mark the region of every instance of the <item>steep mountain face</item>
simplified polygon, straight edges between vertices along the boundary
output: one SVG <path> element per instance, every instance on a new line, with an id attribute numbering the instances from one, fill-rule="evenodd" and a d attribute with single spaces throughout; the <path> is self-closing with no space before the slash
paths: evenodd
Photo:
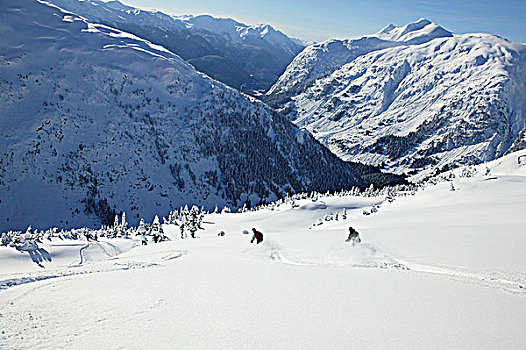
<path id="1" fill-rule="evenodd" d="M 3 1 L 0 10 L 0 27 L 4 37 L 0 42 L 0 183 L 0 230 L 23 229 L 29 222 L 38 227 L 57 225 L 61 227 L 95 226 L 108 221 L 115 212 L 125 211 L 133 224 L 142 216 L 147 219 L 181 205 L 194 203 L 212 209 L 216 205 L 239 205 L 273 199 L 287 191 L 334 190 L 363 183 L 355 175 L 355 167 L 340 160 L 312 138 L 308 132 L 299 130 L 284 118 L 273 114 L 269 108 L 202 74 L 167 49 L 122 31 L 89 21 L 45 2 L 23 0 Z"/>
<path id="2" fill-rule="evenodd" d="M 421 19 L 416 22 L 402 27 L 388 26 L 376 34 L 353 39 L 341 40 L 334 39 L 308 46 L 297 56 L 277 82 L 268 92 L 265 99 L 273 105 L 278 106 L 289 101 L 291 97 L 302 93 L 315 82 L 318 78 L 326 76 L 348 63 L 359 57 L 375 51 L 398 46 L 405 46 L 415 43 L 426 42 L 438 37 L 452 37 L 451 33 L 425 19 Z"/>
<path id="3" fill-rule="evenodd" d="M 295 56 L 302 50 L 304 46 L 268 25 L 249 26 L 230 19 L 214 18 L 210 16 L 172 16 L 159 12 L 142 10 L 124 5 L 118 1 L 105 2 L 100 0 L 51 0 L 50 2 L 64 9 L 80 15 L 93 22 L 100 23 L 126 31 L 165 47 L 190 63 L 197 69 L 230 86 L 248 93 L 254 94 L 258 91 L 265 91 L 272 86 Z"/>
<path id="4" fill-rule="evenodd" d="M 487 34 L 472 34 L 454 35 L 427 20 L 419 21 L 400 28 L 390 25 L 375 35 L 343 41 L 333 40 L 308 47 L 296 58 L 265 98 L 274 107 L 282 109 L 295 124 L 312 132 L 315 137 L 343 159 L 384 166 L 392 171 L 415 173 L 423 176 L 460 164 L 477 163 L 494 159 L 521 145 L 526 125 L 526 46 Z"/>

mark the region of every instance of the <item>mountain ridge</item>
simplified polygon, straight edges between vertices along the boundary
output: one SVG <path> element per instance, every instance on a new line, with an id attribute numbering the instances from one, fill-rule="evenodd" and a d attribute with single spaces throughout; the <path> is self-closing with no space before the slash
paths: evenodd
<path id="1" fill-rule="evenodd" d="M 342 159 L 385 167 L 390 171 L 426 176 L 463 164 L 478 163 L 491 160 L 506 153 L 512 144 L 521 144 L 517 139 L 526 126 L 525 69 L 526 46 L 489 34 L 453 34 L 428 20 L 422 19 L 414 23 L 400 27 L 388 26 L 376 34 L 355 39 L 333 40 L 307 47 L 291 64 L 263 100 L 280 110 L 299 127 L 305 128 Z"/>
<path id="2" fill-rule="evenodd" d="M 347 39 L 331 39 L 310 45 L 293 60 L 284 73 L 266 94 L 269 102 L 268 96 L 277 97 L 283 92 L 278 89 L 297 89 L 303 91 L 298 85 L 308 86 L 309 83 L 323 75 L 328 74 L 344 64 L 350 62 L 358 57 L 375 51 L 397 46 L 412 45 L 424 42 L 441 37 L 451 37 L 452 33 L 444 29 L 438 25 L 426 19 L 421 18 L 417 21 L 401 27 L 391 24 L 374 34 Z M 301 80 L 307 80 L 306 84 Z"/>
<path id="3" fill-rule="evenodd" d="M 305 46 L 268 25 L 246 25 L 233 19 L 215 18 L 208 15 L 198 16 L 181 16 L 171 15 L 158 11 L 145 10 L 125 5 L 117 1 L 107 2 L 100 0 L 49 0 L 55 5 L 84 17 L 92 22 L 101 23 L 131 33 L 167 48 L 189 62 L 201 71 L 237 89 L 250 94 L 257 94 L 268 89 L 278 78 L 297 53 Z"/>

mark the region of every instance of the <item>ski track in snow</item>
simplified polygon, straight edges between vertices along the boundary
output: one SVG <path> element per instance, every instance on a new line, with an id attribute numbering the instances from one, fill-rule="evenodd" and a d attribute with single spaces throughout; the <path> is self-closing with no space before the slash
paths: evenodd
<path id="1" fill-rule="evenodd" d="M 464 271 L 457 268 L 440 266 L 425 265 L 407 262 L 403 262 L 399 260 L 402 263 L 412 271 L 429 274 L 438 275 L 450 278 L 450 279 L 473 285 L 481 286 L 500 291 L 522 296 L 526 296 L 526 275 L 519 273 L 505 273 L 494 271 L 483 273 L 485 272 L 478 272 Z"/>
<path id="2" fill-rule="evenodd" d="M 184 251 L 179 251 L 177 252 L 171 253 L 162 257 L 161 259 L 164 261 L 172 260 L 180 258 L 188 252 Z"/>
<path id="3" fill-rule="evenodd" d="M 13 277 L 0 280 L 0 291 L 16 286 L 50 279 L 61 278 L 79 275 L 108 272 L 147 268 L 162 266 L 162 262 L 174 260 L 182 257 L 188 253 L 184 250 L 179 250 L 167 252 L 168 251 L 158 252 L 163 254 L 159 259 L 147 254 L 148 262 L 137 260 L 130 260 L 142 258 L 142 255 L 134 255 L 133 257 L 125 258 L 118 257 L 122 252 L 118 247 L 105 241 L 99 242 L 90 242 L 82 246 L 79 250 L 79 254 L 80 260 L 78 264 L 73 264 L 66 267 L 47 271 L 28 273 L 21 273 L 19 277 Z M 101 259 L 96 259 L 91 253 L 101 252 L 106 256 Z M 159 262 L 154 261 L 159 260 Z"/>
<path id="4" fill-rule="evenodd" d="M 114 257 L 122 253 L 120 249 L 114 245 L 108 242 L 100 241 L 102 242 L 90 242 L 85 245 L 79 250 L 80 260 L 78 264 L 73 266 L 80 266 L 91 260 L 90 256 L 87 252 L 89 248 L 93 248 L 100 251 L 108 257 Z"/>
<path id="5" fill-rule="evenodd" d="M 159 266 L 157 263 L 133 262 L 127 262 L 123 263 L 115 263 L 111 266 L 106 268 L 99 268 L 83 270 L 78 270 L 83 266 L 72 266 L 71 268 L 59 270 L 54 270 L 47 273 L 40 273 L 40 272 L 24 276 L 0 280 L 0 291 L 19 285 L 51 279 L 67 277 L 78 275 L 82 275 L 105 272 L 120 271 L 135 269 L 147 268 Z"/>
<path id="6" fill-rule="evenodd" d="M 88 242 L 86 245 L 82 247 L 79 251 L 80 259 L 80 261 L 78 265 L 82 265 L 84 262 L 83 250 L 84 250 L 89 247 L 90 244 Z"/>
<path id="7" fill-rule="evenodd" d="M 360 246 L 356 246 L 356 248 L 361 248 L 371 255 L 369 258 L 360 262 L 338 262 L 321 259 L 308 259 L 290 256 L 285 254 L 278 248 L 274 245 L 270 245 L 270 251 L 269 255 L 270 259 L 276 262 L 292 265 L 303 266 L 325 266 L 330 267 L 373 268 L 405 270 L 410 270 L 407 266 L 389 257 L 378 253 L 374 247 L 365 243 Z"/>
<path id="8" fill-rule="evenodd" d="M 441 276 L 449 278 L 456 281 L 521 296 L 526 296 L 526 274 L 516 273 L 504 273 L 496 271 L 482 272 L 474 272 L 450 266 L 438 266 L 413 263 L 381 253 L 373 246 L 367 243 L 363 243 L 357 246 L 348 248 L 352 249 L 365 251 L 368 256 L 361 261 L 357 262 L 341 261 L 342 262 L 329 261 L 332 259 L 306 259 L 293 256 L 288 256 L 278 245 L 271 243 L 267 243 L 268 254 L 268 258 L 274 262 L 288 265 L 301 266 L 323 266 L 336 268 L 388 269 L 402 271 L 407 271 Z"/>

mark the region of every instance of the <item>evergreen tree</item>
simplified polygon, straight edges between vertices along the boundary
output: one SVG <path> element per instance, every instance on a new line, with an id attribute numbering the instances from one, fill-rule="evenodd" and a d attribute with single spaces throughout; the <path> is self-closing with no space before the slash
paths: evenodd
<path id="1" fill-rule="evenodd" d="M 181 239 L 186 239 L 187 237 L 185 230 L 186 232 L 186 218 L 184 217 L 182 217 L 180 227 L 180 235 Z"/>
<path id="2" fill-rule="evenodd" d="M 129 236 L 128 227 L 127 229 L 128 222 L 127 224 L 125 212 L 123 212 L 122 215 L 120 228 L 120 232 L 123 237 L 127 237 Z"/>
<path id="3" fill-rule="evenodd" d="M 140 236 L 142 245 L 147 245 L 147 243 L 148 241 L 146 236 L 147 230 L 145 226 L 144 220 L 141 218 L 139 226 L 137 230 L 136 236 Z"/>
<path id="4" fill-rule="evenodd" d="M 116 238 L 118 235 L 120 231 L 120 227 L 118 215 L 115 215 L 114 222 L 113 226 L 108 230 L 108 234 L 107 237 L 110 238 Z"/>
<path id="5" fill-rule="evenodd" d="M 187 225 L 188 227 L 188 231 L 189 231 L 192 238 L 196 238 L 195 234 L 199 227 L 199 210 L 196 206 L 192 206 L 192 208 L 189 214 Z"/>
<path id="6" fill-rule="evenodd" d="M 177 210 L 173 210 L 175 211 L 170 211 L 168 222 L 170 224 L 176 224 L 177 214 Z"/>
<path id="7" fill-rule="evenodd" d="M 157 215 L 156 215 L 154 219 L 150 229 L 150 233 L 153 237 L 154 244 L 155 243 L 157 243 L 161 241 L 164 234 L 160 233 L 162 232 L 162 228 Z"/>

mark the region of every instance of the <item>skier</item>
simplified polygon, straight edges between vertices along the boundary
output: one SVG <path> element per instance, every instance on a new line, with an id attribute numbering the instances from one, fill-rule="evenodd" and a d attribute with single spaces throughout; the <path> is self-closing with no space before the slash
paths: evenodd
<path id="1" fill-rule="evenodd" d="M 352 246 L 353 246 L 362 242 L 361 241 L 359 234 L 353 227 L 349 227 L 349 233 L 348 237 L 345 242 L 351 242 Z"/>
<path id="2" fill-rule="evenodd" d="M 251 243 L 253 243 L 255 239 L 256 241 L 257 245 L 263 241 L 263 234 L 255 229 L 256 228 L 252 228 L 253 234 L 253 236 L 250 242 Z"/>

